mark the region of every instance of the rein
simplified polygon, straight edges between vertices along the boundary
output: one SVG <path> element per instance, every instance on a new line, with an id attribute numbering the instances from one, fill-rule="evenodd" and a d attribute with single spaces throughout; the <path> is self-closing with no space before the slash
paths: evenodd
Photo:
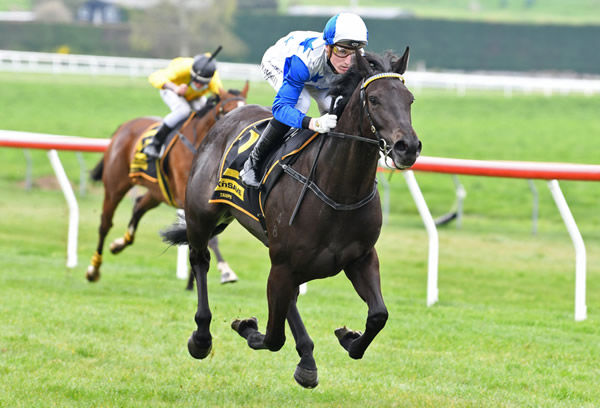
<path id="1" fill-rule="evenodd" d="M 375 125 L 367 105 L 366 102 L 366 89 L 369 84 L 378 79 L 399 79 L 404 83 L 405 81 L 402 75 L 396 73 L 388 72 L 386 73 L 379 73 L 364 79 L 360 89 L 360 102 L 363 109 L 360 110 L 360 123 L 362 123 L 363 113 L 365 111 L 369 121 L 370 129 L 373 134 L 376 138 L 374 141 L 374 139 L 362 136 L 362 131 L 359 127 L 359 135 L 352 135 L 339 132 L 329 132 L 328 134 L 335 137 L 355 140 L 371 144 L 377 145 L 379 149 L 386 157 L 390 154 L 392 147 L 388 146 L 387 142 L 381 136 Z"/>
<path id="2" fill-rule="evenodd" d="M 291 177 L 304 185 L 293 212 L 288 225 L 291 225 L 302 202 L 307 189 L 309 189 L 322 201 L 335 210 L 346 211 L 358 209 L 370 202 L 375 197 L 377 190 L 377 180 L 375 179 L 373 190 L 365 197 L 353 203 L 348 204 L 338 203 L 322 191 L 312 179 L 320 153 L 323 147 L 324 137 L 320 144 L 311 169 L 309 176 L 305 177 L 294 169 L 287 165 L 281 164 L 283 171 Z M 367 105 L 365 96 L 367 86 L 374 81 L 380 79 L 400 79 L 404 84 L 404 79 L 402 75 L 391 72 L 386 72 L 373 75 L 363 80 L 360 90 L 360 102 L 362 106 L 359 123 L 362 125 L 363 119 L 363 111 L 365 111 L 368 117 L 371 131 L 376 138 L 374 139 L 363 136 L 361 128 L 359 126 L 359 135 L 352 135 L 339 132 L 327 132 L 328 135 L 344 139 L 348 139 L 375 145 L 376 145 L 386 158 L 390 154 L 392 147 L 388 146 L 387 142 L 383 139 L 375 126 L 371 115 Z"/>

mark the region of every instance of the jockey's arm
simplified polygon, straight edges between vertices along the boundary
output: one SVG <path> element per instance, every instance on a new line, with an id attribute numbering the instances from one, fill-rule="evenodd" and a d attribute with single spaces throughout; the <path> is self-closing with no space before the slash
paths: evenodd
<path id="1" fill-rule="evenodd" d="M 170 81 L 168 81 L 163 84 L 162 89 L 165 89 L 170 90 L 179 95 L 182 96 L 187 92 L 188 86 L 187 84 L 182 84 L 178 85 Z"/>
<path id="2" fill-rule="evenodd" d="M 294 55 L 286 60 L 284 67 L 284 75 L 283 82 L 276 95 L 272 107 L 273 115 L 275 119 L 289 126 L 297 128 L 309 128 L 311 118 L 304 113 L 295 108 L 306 81 L 310 80 L 310 74 L 308 69 L 302 60 Z"/>
<path id="3" fill-rule="evenodd" d="M 158 89 L 168 89 L 176 93 L 181 96 L 184 95 L 187 90 L 186 76 L 189 80 L 190 58 L 177 58 L 172 60 L 166 68 L 157 70 L 150 75 L 148 79 L 152 86 Z"/>

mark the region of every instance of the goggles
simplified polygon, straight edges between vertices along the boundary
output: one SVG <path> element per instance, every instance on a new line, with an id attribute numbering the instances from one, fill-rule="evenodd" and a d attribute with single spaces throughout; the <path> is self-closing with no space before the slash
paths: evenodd
<path id="1" fill-rule="evenodd" d="M 192 82 L 193 82 L 204 85 L 208 84 L 212 78 L 213 77 L 204 77 L 194 73 L 193 71 L 191 74 L 191 78 Z"/>
<path id="2" fill-rule="evenodd" d="M 349 56 L 349 55 L 353 55 L 357 49 L 361 50 L 365 46 L 361 45 L 357 47 L 355 47 L 349 48 L 351 47 L 346 47 L 339 45 L 335 44 L 332 46 L 332 50 L 333 54 L 340 58 L 345 58 Z"/>

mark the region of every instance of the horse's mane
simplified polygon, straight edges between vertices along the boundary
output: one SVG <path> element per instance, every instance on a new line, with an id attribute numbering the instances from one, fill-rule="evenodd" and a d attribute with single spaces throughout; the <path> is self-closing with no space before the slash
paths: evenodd
<path id="1" fill-rule="evenodd" d="M 331 113 L 340 116 L 349 101 L 352 94 L 363 78 L 363 74 L 359 70 L 357 64 L 353 64 L 348 71 L 335 80 L 332 85 L 329 92 L 333 99 Z M 367 60 L 374 74 L 384 72 L 390 72 L 394 63 L 398 60 L 398 57 L 388 50 L 383 56 L 374 53 L 366 52 L 363 57 Z"/>

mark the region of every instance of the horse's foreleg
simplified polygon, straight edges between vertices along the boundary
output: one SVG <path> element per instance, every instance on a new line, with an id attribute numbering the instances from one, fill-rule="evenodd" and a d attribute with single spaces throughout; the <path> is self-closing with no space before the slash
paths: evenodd
<path id="1" fill-rule="evenodd" d="M 133 209 L 132 216 L 129 221 L 128 228 L 123 237 L 118 238 L 113 241 L 110 246 L 110 250 L 114 255 L 120 252 L 129 245 L 133 244 L 137 228 L 140 220 L 145 213 L 159 205 L 160 201 L 156 200 L 148 191 L 146 194 L 136 198 L 135 204 Z"/>
<path id="2" fill-rule="evenodd" d="M 364 333 L 350 330 L 345 327 L 337 329 L 335 333 L 340 343 L 348 352 L 350 356 L 355 359 L 360 359 L 369 345 L 377 334 L 382 330 L 386 323 L 388 316 L 388 312 L 384 303 L 381 291 L 379 269 L 379 263 L 376 251 L 374 247 L 369 253 L 346 268 L 345 273 L 352 283 L 355 289 L 362 299 L 367 303 L 368 309 L 368 316 Z"/>
<path id="3" fill-rule="evenodd" d="M 295 380 L 301 385 L 306 388 L 315 388 L 318 384 L 318 376 L 316 363 L 313 354 L 314 344 L 312 340 L 309 336 L 297 308 L 297 291 L 295 298 L 290 305 L 287 316 L 287 320 L 296 343 L 296 349 L 301 359 L 297 366 L 294 375 Z"/>
<path id="4" fill-rule="evenodd" d="M 255 318 L 234 321 L 231 326 L 236 331 L 243 337 L 246 338 L 249 346 L 254 349 L 268 349 L 271 351 L 279 351 L 285 342 L 285 322 L 286 316 L 295 292 L 297 288 L 293 283 L 286 269 L 279 267 L 272 266 L 267 285 L 267 291 L 269 314 L 266 331 L 264 335 L 258 331 L 257 322 Z"/>
<path id="5" fill-rule="evenodd" d="M 216 235 L 210 239 L 208 243 L 209 248 L 213 251 L 217 259 L 217 268 L 219 269 L 221 277 L 220 280 L 221 284 L 237 282 L 238 278 L 235 273 L 224 259 L 221 254 L 218 245 L 218 239 Z"/>
<path id="6" fill-rule="evenodd" d="M 208 249 L 198 250 L 191 247 L 189 257 L 193 275 L 195 276 L 197 289 L 198 302 L 197 311 L 195 315 L 195 321 L 197 325 L 197 330 L 193 332 L 188 341 L 188 351 L 194 358 L 201 359 L 205 358 L 210 353 L 212 346 L 212 337 L 210 331 L 210 325 L 212 317 L 208 301 L 207 284 L 207 277 L 210 261 L 210 255 Z"/>
<path id="7" fill-rule="evenodd" d="M 102 256 L 105 239 L 113 224 L 112 221 L 116 208 L 128 189 L 122 189 L 116 192 L 110 192 L 105 184 L 105 192 L 101 217 L 101 222 L 99 228 L 99 237 L 96 251 L 92 257 L 86 272 L 86 277 L 88 281 L 93 282 L 100 280 L 100 267 L 102 263 Z"/>

